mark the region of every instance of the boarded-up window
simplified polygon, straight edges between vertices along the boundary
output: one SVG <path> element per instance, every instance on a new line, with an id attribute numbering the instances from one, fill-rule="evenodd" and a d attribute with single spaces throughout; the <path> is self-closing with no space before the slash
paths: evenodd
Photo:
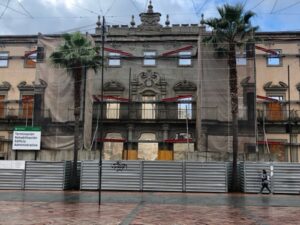
<path id="1" fill-rule="evenodd" d="M 4 118 L 5 116 L 4 111 L 5 113 L 5 103 L 4 105 L 5 96 L 4 95 L 0 95 L 0 118 Z"/>
<path id="2" fill-rule="evenodd" d="M 271 157 L 273 161 L 282 162 L 286 162 L 287 160 L 288 162 L 287 157 L 285 150 L 285 146 L 282 144 L 270 144 L 269 146 Z"/>
<path id="3" fill-rule="evenodd" d="M 284 119 L 283 116 L 283 107 L 281 103 L 277 102 L 272 102 L 267 104 L 267 119 L 273 121 L 280 121 Z"/>
<path id="4" fill-rule="evenodd" d="M 37 56 L 37 52 L 35 51 L 27 51 L 25 52 L 24 61 L 24 67 L 27 68 L 35 68 L 36 66 Z"/>
<path id="5" fill-rule="evenodd" d="M 22 98 L 22 118 L 32 118 L 33 116 L 33 95 L 23 95 Z"/>

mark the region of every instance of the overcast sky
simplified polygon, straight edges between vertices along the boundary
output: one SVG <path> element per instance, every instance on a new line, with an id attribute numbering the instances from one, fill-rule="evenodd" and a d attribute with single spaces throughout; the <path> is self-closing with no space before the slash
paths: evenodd
<path id="1" fill-rule="evenodd" d="M 44 34 L 53 34 L 78 30 L 85 32 L 94 33 L 95 24 L 97 20 L 98 15 L 105 17 L 109 25 L 121 24 L 124 25 L 129 25 L 131 20 L 131 15 L 134 15 L 136 24 L 139 24 L 139 13 L 146 11 L 149 0 L 0 0 L 0 35 L 31 34 L 36 34 L 40 32 Z M 299 21 L 300 15 L 300 0 L 199 0 L 152 0 L 154 11 L 162 13 L 161 23 L 164 24 L 166 15 L 169 14 L 171 24 L 184 24 L 199 23 L 202 12 L 206 18 L 217 16 L 216 7 L 226 3 L 235 3 L 240 2 L 244 4 L 246 9 L 254 11 L 257 14 L 252 23 L 260 26 L 260 31 L 300 31 L 300 25 Z"/>

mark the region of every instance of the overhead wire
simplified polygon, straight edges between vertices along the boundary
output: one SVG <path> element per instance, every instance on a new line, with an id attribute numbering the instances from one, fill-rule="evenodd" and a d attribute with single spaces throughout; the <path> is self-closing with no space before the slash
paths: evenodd
<path id="1" fill-rule="evenodd" d="M 274 10 L 276 7 L 278 0 L 275 0 L 275 1 L 270 13 L 272 14 Z"/>
<path id="2" fill-rule="evenodd" d="M 145 0 L 144 12 L 146 12 L 147 11 L 147 7 L 149 3 L 149 0 Z"/>
<path id="3" fill-rule="evenodd" d="M 83 7 L 79 5 L 73 3 L 72 5 L 76 7 L 89 12 L 96 15 L 99 15 L 99 13 L 89 9 Z"/>
<path id="4" fill-rule="evenodd" d="M 140 11 L 135 2 L 135 0 L 130 0 L 132 4 L 135 8 L 136 9 L 138 14 L 140 13 Z"/>
<path id="5" fill-rule="evenodd" d="M 11 0 L 7 0 L 6 6 L 5 7 L 0 16 L 0 20 L 2 17 L 5 13 L 9 6 L 9 4 Z"/>
<path id="6" fill-rule="evenodd" d="M 18 0 L 17 1 L 20 6 L 24 11 L 24 12 L 28 14 L 28 15 L 32 20 L 34 18 L 31 13 L 27 10 L 21 2 L 22 1 L 18 1 Z"/>
<path id="7" fill-rule="evenodd" d="M 21 15 L 27 16 L 28 15 L 15 9 L 9 6 L 7 6 L 7 8 L 14 12 L 15 12 Z M 6 7 L 6 5 L 1 3 L 0 2 L 0 6 Z"/>
<path id="8" fill-rule="evenodd" d="M 108 8 L 104 14 L 105 15 L 107 15 L 110 11 L 116 2 L 118 0 L 113 0 L 112 4 L 111 4 L 109 8 L 108 6 Z"/>
<path id="9" fill-rule="evenodd" d="M 101 0 L 96 1 L 98 2 L 98 4 L 101 14 L 104 15 L 104 14 L 101 4 Z"/>
<path id="10" fill-rule="evenodd" d="M 299 4 L 300 4 L 300 1 L 298 1 L 288 6 L 278 10 L 273 13 L 277 13 L 285 10 L 295 6 Z"/>
<path id="11" fill-rule="evenodd" d="M 255 6 L 250 9 L 251 10 L 253 10 L 263 3 L 265 0 L 261 0 L 260 2 L 255 5 Z"/>
<path id="12" fill-rule="evenodd" d="M 197 8 L 194 0 L 191 0 L 194 11 L 195 15 L 198 16 L 197 12 Z"/>
<path id="13" fill-rule="evenodd" d="M 201 11 L 208 2 L 210 0 L 205 0 L 202 5 L 198 10 L 197 16 L 200 11 L 201 13 Z"/>

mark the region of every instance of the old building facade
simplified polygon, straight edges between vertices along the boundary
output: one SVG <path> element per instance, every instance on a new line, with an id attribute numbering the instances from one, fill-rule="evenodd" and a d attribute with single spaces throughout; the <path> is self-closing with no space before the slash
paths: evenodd
<path id="1" fill-rule="evenodd" d="M 258 156 L 259 160 L 274 161 L 282 161 L 299 162 L 299 128 L 298 124 L 299 118 L 299 96 L 300 68 L 299 54 L 300 52 L 300 32 L 263 32 L 258 35 L 264 40 L 263 44 L 258 45 L 258 47 L 263 47 L 256 50 L 256 84 L 258 99 L 257 107 L 258 131 L 258 146 L 259 152 Z M 272 50 L 266 52 L 264 49 Z"/>
<path id="2" fill-rule="evenodd" d="M 102 30 L 103 21 L 98 20 L 95 34 L 90 35 L 93 42 L 103 48 L 105 67 L 96 74 L 87 72 L 82 81 L 82 94 L 84 98 L 81 117 L 82 149 L 79 153 L 79 159 L 99 159 L 99 149 L 103 149 L 103 159 L 108 160 L 175 160 L 226 161 L 231 159 L 231 148 L 232 134 L 227 59 L 215 57 L 213 48 L 202 43 L 201 39 L 210 33 L 202 24 L 171 25 L 168 15 L 163 23 L 160 13 L 155 12 L 150 3 L 147 12 L 140 14 L 140 22 L 136 23 L 135 18 L 131 19 L 129 26 L 108 26 L 106 30 Z M 48 59 L 49 55 L 61 41 L 60 35 L 38 35 L 34 36 L 0 36 L 0 55 L 1 145 L 0 159 L 55 160 L 63 160 L 72 159 L 74 124 L 72 102 L 68 100 L 72 79 L 62 69 L 54 70 Z M 256 33 L 260 38 L 267 41 L 257 45 L 255 55 L 247 54 L 249 50 L 240 50 L 237 55 L 237 66 L 239 77 L 239 160 L 254 160 L 299 161 L 297 140 L 299 135 L 297 126 L 299 94 L 299 33 L 274 33 Z M 11 146 L 12 132 L 16 126 L 40 126 L 42 130 L 41 151 L 14 151 Z M 287 65 L 290 65 L 290 78 L 288 82 Z M 260 98 L 256 106 L 256 94 Z M 104 43 L 102 36 L 104 31 L 105 37 Z"/>

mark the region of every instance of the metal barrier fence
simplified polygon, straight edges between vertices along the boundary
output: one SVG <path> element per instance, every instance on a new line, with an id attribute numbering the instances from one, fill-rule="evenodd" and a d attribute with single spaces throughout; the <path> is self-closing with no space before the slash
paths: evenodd
<path id="1" fill-rule="evenodd" d="M 274 167 L 273 184 L 273 193 L 294 194 L 300 194 L 300 164 L 298 163 L 274 163 Z"/>
<path id="2" fill-rule="evenodd" d="M 269 186 L 273 193 L 284 194 L 300 194 L 300 163 L 290 163 L 268 162 L 263 163 L 245 162 L 241 162 L 240 165 L 240 171 L 239 169 L 240 179 L 241 191 L 248 193 L 259 193 L 261 186 L 261 174 L 263 169 L 265 169 L 270 177 L 270 186 Z"/>
<path id="3" fill-rule="evenodd" d="M 24 189 L 50 190 L 62 190 L 70 188 L 71 165 L 72 165 L 70 161 L 55 162 L 35 161 L 27 161 L 25 169 L 25 176 Z"/>
<path id="4" fill-rule="evenodd" d="M 190 162 L 186 162 L 186 176 L 185 187 L 187 192 L 228 192 L 228 170 L 227 163 L 207 162 L 208 163 Z"/>
<path id="5" fill-rule="evenodd" d="M 0 189 L 23 189 L 24 179 L 24 170 L 22 169 L 0 169 Z"/>
<path id="6" fill-rule="evenodd" d="M 125 190 L 148 191 L 175 191 L 180 192 L 184 191 L 189 192 L 228 192 L 227 183 L 228 179 L 227 164 L 222 162 L 218 163 L 187 162 L 183 161 L 103 161 L 102 180 L 102 190 Z M 83 161 L 81 165 L 81 190 L 98 190 L 99 166 L 98 161 Z"/>

